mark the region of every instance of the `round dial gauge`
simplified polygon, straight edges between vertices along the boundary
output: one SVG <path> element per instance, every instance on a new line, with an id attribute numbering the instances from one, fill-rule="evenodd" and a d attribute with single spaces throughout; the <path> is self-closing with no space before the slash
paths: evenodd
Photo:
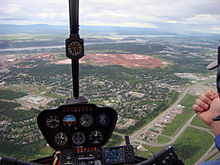
<path id="1" fill-rule="evenodd" d="M 99 113 L 96 121 L 97 121 L 98 124 L 102 126 L 107 126 L 109 124 L 110 120 L 109 115 L 106 113 Z"/>
<path id="2" fill-rule="evenodd" d="M 75 145 L 82 145 L 85 141 L 85 135 L 81 132 L 77 132 L 72 135 L 72 140 Z"/>
<path id="3" fill-rule="evenodd" d="M 66 145 L 68 142 L 68 138 L 66 134 L 62 132 L 60 132 L 56 134 L 54 138 L 54 141 L 56 145 L 61 147 Z"/>
<path id="4" fill-rule="evenodd" d="M 47 127 L 52 128 L 57 128 L 59 125 L 59 121 L 60 123 L 58 116 L 54 115 L 48 115 L 46 118 L 46 123 Z"/>
<path id="5" fill-rule="evenodd" d="M 96 145 L 94 144 L 100 144 L 103 140 L 103 136 L 101 132 L 97 131 L 92 131 L 89 135 L 89 140 L 92 144 Z"/>
<path id="6" fill-rule="evenodd" d="M 67 48 L 70 55 L 75 56 L 80 55 L 82 51 L 82 45 L 77 41 L 71 41 L 73 42 L 69 43 Z"/>
<path id="7" fill-rule="evenodd" d="M 90 127 L 93 123 L 93 119 L 92 115 L 88 114 L 83 114 L 80 118 L 80 124 L 84 127 Z"/>
<path id="8" fill-rule="evenodd" d="M 71 115 L 66 115 L 65 117 L 64 115 L 63 122 L 64 126 L 72 126 L 76 124 L 76 120 L 75 116 Z"/>

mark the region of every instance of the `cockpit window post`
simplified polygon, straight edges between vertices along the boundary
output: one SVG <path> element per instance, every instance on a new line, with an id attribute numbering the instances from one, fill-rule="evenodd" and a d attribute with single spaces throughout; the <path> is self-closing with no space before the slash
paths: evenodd
<path id="1" fill-rule="evenodd" d="M 80 99 L 79 94 L 79 59 L 84 56 L 84 43 L 83 39 L 80 39 L 79 32 L 79 0 L 69 0 L 69 10 L 70 28 L 70 35 L 68 39 L 66 39 L 66 56 L 72 60 L 72 75 L 73 93 L 73 99 L 70 101 L 74 102 L 73 100 L 78 103 Z M 85 100 L 84 97 L 83 100 Z"/>

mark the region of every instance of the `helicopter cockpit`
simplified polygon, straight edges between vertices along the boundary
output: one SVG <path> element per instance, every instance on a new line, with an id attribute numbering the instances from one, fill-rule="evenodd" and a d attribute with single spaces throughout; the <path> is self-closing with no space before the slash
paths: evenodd
<path id="1" fill-rule="evenodd" d="M 156 154 L 151 159 L 147 159 L 135 156 L 134 148 L 130 143 L 129 137 L 125 136 L 126 145 L 113 147 L 103 147 L 108 141 L 111 136 L 117 121 L 117 113 L 113 108 L 107 107 L 100 107 L 94 104 L 88 103 L 85 98 L 79 96 L 79 59 L 84 56 L 84 50 L 83 39 L 80 39 L 79 34 L 78 16 L 79 0 L 69 0 L 70 18 L 70 36 L 66 41 L 66 56 L 72 60 L 72 70 L 73 92 L 74 97 L 67 102 L 67 104 L 47 110 L 41 111 L 37 119 L 38 126 L 47 143 L 55 151 L 53 156 L 38 159 L 31 162 L 26 162 L 15 159 L 17 158 L 4 157 L 0 159 L 0 165 L 33 165 L 40 164 L 63 165 L 81 165 L 92 164 L 99 165 L 104 164 L 108 165 L 113 164 L 133 164 L 150 165 L 154 164 L 163 165 L 174 165 L 183 164 L 181 160 L 179 160 L 172 147 L 168 146 Z"/>
<path id="2" fill-rule="evenodd" d="M 62 105 L 57 108 L 42 111 L 38 116 L 37 121 L 40 130 L 48 144 L 55 150 L 54 155 L 47 157 L 34 160 L 31 162 L 26 162 L 18 160 L 18 159 L 5 156 L 0 159 L 0 165 L 37 165 L 41 164 L 50 165 L 88 165 L 86 164 L 95 165 L 129 164 L 150 165 L 180 165 L 184 164 L 179 160 L 174 150 L 171 146 L 168 146 L 156 154 L 150 159 L 146 159 L 141 157 L 135 156 L 134 148 L 130 143 L 129 136 L 125 136 L 126 145 L 111 147 L 103 147 L 108 141 L 111 136 L 117 121 L 117 114 L 115 110 L 109 107 L 99 107 L 94 104 L 86 103 L 77 103 L 75 104 L 70 104 Z"/>

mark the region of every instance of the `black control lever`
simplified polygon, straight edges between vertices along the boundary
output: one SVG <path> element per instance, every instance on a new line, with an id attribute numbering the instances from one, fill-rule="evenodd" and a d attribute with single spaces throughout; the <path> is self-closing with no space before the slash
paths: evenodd
<path id="1" fill-rule="evenodd" d="M 217 61 L 214 62 L 209 65 L 208 65 L 207 69 L 210 70 L 215 69 L 213 68 L 217 68 L 217 74 L 216 81 L 216 85 L 219 97 L 220 95 L 220 66 L 219 68 L 220 62 L 220 40 L 219 43 L 218 50 Z M 220 119 L 220 115 L 212 119 L 214 121 L 219 121 Z"/>
<path id="2" fill-rule="evenodd" d="M 126 135 L 125 138 L 126 145 L 130 145 L 130 140 L 128 135 Z"/>
<path id="3" fill-rule="evenodd" d="M 40 164 L 29 162 L 27 162 L 19 160 L 16 158 L 4 156 L 5 157 L 0 158 L 0 165 L 40 165 Z"/>
<path id="4" fill-rule="evenodd" d="M 168 146 L 166 147 L 162 150 L 158 152 L 154 155 L 153 156 L 153 157 L 145 161 L 140 163 L 139 165 L 154 165 L 152 164 L 161 165 L 184 165 L 182 161 L 178 159 L 178 158 L 172 146 Z"/>

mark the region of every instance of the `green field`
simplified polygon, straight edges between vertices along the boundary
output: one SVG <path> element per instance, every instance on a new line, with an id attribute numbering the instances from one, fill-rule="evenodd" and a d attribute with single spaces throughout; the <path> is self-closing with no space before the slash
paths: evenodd
<path id="1" fill-rule="evenodd" d="M 195 100 L 198 97 L 196 96 L 186 95 L 180 103 L 183 106 L 185 106 L 184 110 L 183 108 L 183 113 L 179 115 L 177 115 L 173 121 L 170 123 L 166 125 L 168 126 L 164 129 L 162 134 L 169 136 L 174 136 L 178 131 L 189 119 L 194 113 L 192 109 L 192 105 L 194 104 Z"/>
<path id="2" fill-rule="evenodd" d="M 164 143 L 170 141 L 171 139 L 162 135 L 159 135 L 157 139 L 158 143 Z"/>
<path id="3" fill-rule="evenodd" d="M 180 159 L 184 161 L 185 165 L 191 165 L 195 163 L 211 146 L 213 144 L 213 140 L 214 138 L 212 135 L 200 130 L 190 127 L 188 127 L 181 135 L 176 141 L 173 146 L 177 153 Z"/>
<path id="4" fill-rule="evenodd" d="M 20 98 L 24 96 L 29 95 L 27 94 L 26 93 L 22 91 L 23 92 L 19 91 L 15 91 L 3 89 L 1 89 L 0 92 L 0 99 L 12 100 L 15 99 Z"/>
<path id="5" fill-rule="evenodd" d="M 146 158 L 148 159 L 152 157 L 153 155 L 154 154 L 158 152 L 164 148 L 162 147 L 154 147 L 146 145 L 143 145 L 144 148 L 148 150 L 147 151 L 135 150 L 135 155 Z"/>
<path id="6" fill-rule="evenodd" d="M 113 133 L 110 138 L 107 144 L 105 145 L 108 146 L 112 146 L 110 147 L 114 146 L 117 146 L 121 144 L 124 140 L 121 136 L 118 135 Z"/>
<path id="7" fill-rule="evenodd" d="M 16 108 L 21 106 L 20 104 L 12 102 L 5 101 L 1 101 L 0 99 L 0 112 L 1 116 L 0 117 L 0 122 L 4 118 L 6 117 L 10 119 L 10 121 L 21 121 L 35 117 L 36 117 L 36 116 L 39 112 L 39 110 L 33 109 L 28 110 L 30 111 L 20 110 L 22 109 L 16 110 L 15 110 Z"/>
<path id="8" fill-rule="evenodd" d="M 30 158 L 30 157 L 25 158 L 29 161 L 36 159 L 42 158 L 48 156 L 52 156 L 54 152 L 54 151 L 55 150 L 50 147 L 44 147 L 40 149 L 39 153 L 37 153 L 36 155 L 32 155 L 34 156 Z"/>

